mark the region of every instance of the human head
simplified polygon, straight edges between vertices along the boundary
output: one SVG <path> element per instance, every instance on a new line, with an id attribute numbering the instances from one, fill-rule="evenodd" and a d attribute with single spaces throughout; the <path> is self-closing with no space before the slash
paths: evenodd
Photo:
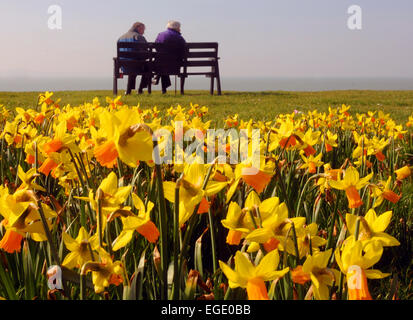
<path id="1" fill-rule="evenodd" d="M 145 29 L 145 25 L 143 23 L 139 22 L 135 22 L 132 26 L 130 30 L 131 31 L 136 32 L 142 35 L 144 33 Z"/>
<path id="2" fill-rule="evenodd" d="M 167 28 L 172 29 L 176 31 L 180 32 L 180 28 L 181 26 L 180 22 L 171 20 L 171 21 L 168 22 L 167 27 Z"/>

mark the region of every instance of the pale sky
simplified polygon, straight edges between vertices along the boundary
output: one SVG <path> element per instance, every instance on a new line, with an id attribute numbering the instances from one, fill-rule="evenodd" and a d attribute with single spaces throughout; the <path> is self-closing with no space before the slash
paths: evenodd
<path id="1" fill-rule="evenodd" d="M 182 34 L 187 41 L 199 42 L 206 41 L 219 42 L 220 67 L 222 76 L 277 77 L 413 77 L 413 0 L 249 0 L 155 0 L 139 1 L 121 0 L 115 1 L 81 0 L 0 0 L 0 77 L 111 77 L 116 41 L 136 21 L 143 21 L 147 27 L 145 36 L 148 41 L 154 41 L 158 33 L 164 30 L 168 20 L 179 20 L 182 25 Z M 62 30 L 49 30 L 48 25 L 48 6 L 57 4 L 62 8 Z M 355 4 L 362 8 L 362 30 L 348 30 L 348 7 Z"/>

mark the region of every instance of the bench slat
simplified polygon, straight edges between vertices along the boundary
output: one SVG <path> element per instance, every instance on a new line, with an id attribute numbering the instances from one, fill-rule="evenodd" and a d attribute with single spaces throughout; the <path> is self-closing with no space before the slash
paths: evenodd
<path id="1" fill-rule="evenodd" d="M 215 66 L 216 64 L 217 63 L 213 60 L 199 60 L 197 61 L 187 61 L 182 65 L 189 67 L 200 67 Z"/>
<path id="2" fill-rule="evenodd" d="M 153 46 L 153 44 L 152 43 L 148 43 L 130 42 L 118 42 L 117 44 L 117 48 L 129 48 L 143 50 L 150 50 Z"/>
<path id="3" fill-rule="evenodd" d="M 186 55 L 187 58 L 216 58 L 217 56 L 217 52 L 188 52 Z"/>
<path id="4" fill-rule="evenodd" d="M 119 52 L 118 57 L 118 58 L 123 58 L 137 60 L 143 60 L 150 59 L 152 58 L 152 54 L 149 52 Z M 123 59 L 119 59 L 121 60 Z"/>
<path id="5" fill-rule="evenodd" d="M 218 47 L 218 43 L 216 42 L 191 42 L 186 44 L 187 48 L 212 48 L 217 49 Z"/>

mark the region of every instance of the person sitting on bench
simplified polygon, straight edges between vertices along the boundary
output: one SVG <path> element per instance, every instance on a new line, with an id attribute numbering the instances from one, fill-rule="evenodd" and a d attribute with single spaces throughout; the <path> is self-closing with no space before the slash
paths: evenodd
<path id="1" fill-rule="evenodd" d="M 118 40 L 118 42 L 129 42 L 148 43 L 143 35 L 145 30 L 145 25 L 140 22 L 135 22 L 132 26 L 128 32 L 121 36 Z M 135 89 L 136 85 L 136 80 L 137 74 L 129 74 L 126 92 L 125 94 L 128 95 Z M 139 94 L 143 93 L 143 89 L 148 86 L 149 78 L 142 76 L 140 84 L 138 91 Z M 132 51 L 132 48 L 121 48 L 120 51 Z M 128 72 L 128 70 L 125 70 L 122 66 L 123 72 Z M 126 58 L 120 58 L 123 59 L 128 59 Z"/>
<path id="2" fill-rule="evenodd" d="M 175 74 L 179 73 L 179 70 L 182 63 L 182 59 L 184 58 L 186 41 L 181 34 L 181 24 L 177 21 L 169 21 L 167 25 L 167 30 L 159 33 L 155 41 L 157 43 L 163 43 L 167 45 L 159 53 L 157 60 L 158 68 L 154 83 L 159 84 L 159 78 L 161 79 L 162 93 L 166 93 L 167 89 L 171 84 L 170 78 L 168 74 Z"/>

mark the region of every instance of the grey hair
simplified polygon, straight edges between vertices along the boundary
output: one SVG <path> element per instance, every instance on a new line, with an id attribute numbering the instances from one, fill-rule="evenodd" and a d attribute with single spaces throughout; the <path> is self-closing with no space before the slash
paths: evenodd
<path id="1" fill-rule="evenodd" d="M 145 26 L 145 24 L 141 22 L 135 22 L 132 26 L 129 31 L 134 32 L 136 32 L 138 28 L 138 27 L 143 26 Z"/>
<path id="2" fill-rule="evenodd" d="M 171 21 L 168 22 L 167 27 L 168 28 L 175 30 L 178 30 L 176 31 L 180 30 L 181 25 L 180 22 L 171 20 Z"/>

